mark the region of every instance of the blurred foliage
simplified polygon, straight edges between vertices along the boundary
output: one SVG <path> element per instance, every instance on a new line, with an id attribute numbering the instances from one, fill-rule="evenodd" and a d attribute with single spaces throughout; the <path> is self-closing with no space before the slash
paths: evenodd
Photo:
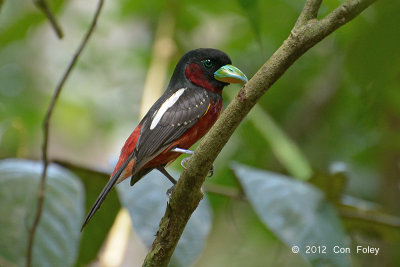
<path id="1" fill-rule="evenodd" d="M 242 185 L 246 194 L 255 211 L 263 222 L 283 241 L 290 247 L 296 246 L 300 247 L 298 253 L 308 260 L 314 266 L 350 266 L 349 254 L 335 254 L 332 250 L 333 246 L 345 247 L 349 246 L 348 241 L 338 218 L 331 204 L 325 199 L 323 194 L 308 184 L 300 182 L 285 176 L 271 172 L 263 171 L 238 164 L 233 164 L 234 171 Z M 322 249 L 316 253 L 312 253 L 310 248 L 306 247 L 317 247 Z"/>
<path id="2" fill-rule="evenodd" d="M 32 266 L 69 266 L 73 265 L 79 252 L 80 224 L 84 214 L 84 192 L 83 187 L 79 179 L 69 171 L 52 163 L 48 170 L 48 178 L 46 182 L 46 196 L 43 207 L 42 217 L 38 226 L 33 248 L 33 259 Z M 18 266 L 24 266 L 26 258 L 26 241 L 28 237 L 28 229 L 34 220 L 34 213 L 29 211 L 35 210 L 36 205 L 37 191 L 35 190 L 38 186 L 43 165 L 39 162 L 17 159 L 0 160 L 0 191 L 1 213 L 3 218 L 0 222 L 0 233 L 1 237 L 0 246 L 0 262 L 2 266 L 8 266 L 12 263 Z"/>
<path id="3" fill-rule="evenodd" d="M 90 224 L 90 227 L 86 227 L 82 234 L 79 254 L 76 262 L 76 266 L 80 266 L 84 264 L 88 264 L 97 258 L 97 255 L 114 221 L 120 206 L 116 192 L 112 191 L 108 196 L 106 202 L 102 205 L 103 209 L 108 211 L 106 212 L 100 213 L 96 216 L 97 220 L 96 222 Z M 86 194 L 85 205 L 85 210 L 88 211 L 96 200 L 99 193 L 103 189 L 103 184 L 109 177 L 107 173 L 97 170 L 89 169 L 66 162 L 58 161 L 57 163 L 68 169 L 80 178 L 84 186 Z M 81 227 L 83 220 L 79 222 Z"/>
<path id="4" fill-rule="evenodd" d="M 148 249 L 151 248 L 154 238 L 154 234 L 158 231 L 160 219 L 164 214 L 168 198 L 166 194 L 166 188 L 171 187 L 171 183 L 160 172 L 152 171 L 146 177 L 146 181 L 138 183 L 132 188 L 129 185 L 129 178 L 122 182 L 118 189 L 118 193 L 122 203 L 128 210 L 134 227 L 143 242 Z M 200 255 L 204 247 L 212 225 L 212 213 L 207 196 L 201 202 L 189 220 L 173 254 L 171 261 L 171 266 L 190 266 Z M 171 176 L 178 177 L 180 173 L 170 172 Z"/>
<path id="5" fill-rule="evenodd" d="M 229 167 L 233 160 L 252 167 L 298 177 L 290 166 L 299 166 L 313 172 L 309 182 L 316 185 L 337 210 L 353 249 L 358 245 L 379 247 L 383 252 L 377 256 L 350 253 L 353 266 L 400 266 L 400 235 L 396 219 L 400 216 L 399 170 L 400 154 L 400 69 L 399 1 L 378 1 L 358 17 L 317 45 L 295 63 L 261 100 L 257 108 L 256 119 L 250 117 L 243 122 L 217 159 L 215 177 L 206 181 L 207 186 L 217 185 L 241 191 L 241 187 Z M 125 139 L 136 125 L 144 80 L 150 60 L 158 19 L 162 13 L 169 12 L 175 19 L 174 43 L 176 50 L 168 68 L 171 73 L 177 61 L 188 50 L 199 47 L 215 47 L 227 52 L 238 67 L 251 77 L 288 35 L 305 1 L 286 0 L 272 1 L 249 0 L 227 1 L 122 1 L 107 2 L 95 33 L 61 94 L 50 129 L 50 157 L 74 163 L 67 165 L 85 184 L 86 208 L 91 205 L 105 183 L 106 174 L 92 173 L 93 168 L 109 169 L 109 157 L 116 157 Z M 65 37 L 59 41 L 44 16 L 29 0 L 5 0 L 1 7 L 0 18 L 0 158 L 39 158 L 40 153 L 42 120 L 53 89 L 88 26 L 96 4 L 96 0 L 80 1 L 48 1 L 64 31 Z M 199 266 L 278 266 L 306 266 L 310 263 L 292 253 L 279 236 L 258 218 L 259 212 L 247 202 L 216 194 L 208 194 L 215 219 L 204 252 L 194 265 Z M 120 206 L 114 191 L 84 232 L 76 265 L 80 266 L 94 260 Z M 293 156 L 296 165 L 283 160 L 278 152 L 281 142 L 294 145 L 284 156 Z M 340 0 L 324 0 L 318 17 L 325 15 L 340 4 Z M 268 125 L 275 125 L 279 131 L 271 132 L 268 127 L 257 125 L 269 114 Z M 226 91 L 236 92 L 239 87 L 229 86 Z M 343 203 L 352 207 L 343 213 Z M 171 167 L 181 170 L 178 162 Z M 383 219 L 384 224 L 371 218 Z M 389 213 L 394 220 L 386 220 Z"/>

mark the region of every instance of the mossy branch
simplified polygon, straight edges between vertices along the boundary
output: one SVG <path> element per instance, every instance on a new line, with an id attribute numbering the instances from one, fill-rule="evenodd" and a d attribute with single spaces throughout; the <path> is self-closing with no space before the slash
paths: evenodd
<path id="1" fill-rule="evenodd" d="M 200 143 L 178 182 L 168 204 L 152 247 L 145 260 L 143 266 L 167 266 L 183 231 L 191 215 L 198 205 L 203 196 L 201 188 L 210 167 L 237 127 L 251 109 L 265 93 L 297 59 L 312 47 L 338 28 L 353 19 L 376 0 L 346 0 L 337 8 L 318 21 L 317 14 L 322 0 L 308 0 L 289 36 L 278 49 L 257 72 L 247 84 L 242 88 L 223 113 L 207 135 Z"/>

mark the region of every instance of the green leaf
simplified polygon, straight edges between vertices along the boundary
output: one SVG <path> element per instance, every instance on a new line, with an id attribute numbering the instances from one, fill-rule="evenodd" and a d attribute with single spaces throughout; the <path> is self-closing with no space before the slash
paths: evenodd
<path id="1" fill-rule="evenodd" d="M 249 22 L 254 33 L 256 40 L 260 46 L 261 52 L 262 50 L 261 28 L 260 9 L 259 4 L 257 0 L 238 0 L 239 5 L 242 7 Z"/>
<path id="2" fill-rule="evenodd" d="M 132 220 L 134 229 L 138 234 L 146 246 L 150 248 L 158 229 L 160 220 L 164 214 L 168 199 L 166 192 L 172 185 L 162 174 L 157 171 L 152 171 L 136 184 L 133 187 L 129 186 L 129 178 L 116 187 L 122 203 L 128 210 Z M 207 237 L 211 228 L 212 218 L 210 204 L 205 196 L 195 211 L 192 215 L 172 256 L 170 266 L 190 266 L 195 261 L 202 251 Z M 175 172 L 169 172 L 175 177 L 180 176 Z"/>
<path id="3" fill-rule="evenodd" d="M 33 266 L 73 266 L 78 253 L 80 234 L 80 224 L 83 218 L 84 204 L 84 194 L 83 187 L 78 178 L 67 170 L 55 164 L 50 164 L 48 171 L 44 204 L 41 219 L 36 232 L 33 251 Z M 42 167 L 42 162 L 17 159 L 0 160 L 0 213 L 3 217 L 0 221 L 0 262 L 6 262 L 21 266 L 25 266 L 28 235 L 28 230 L 31 226 L 36 209 L 38 188 Z"/>
<path id="4" fill-rule="evenodd" d="M 107 236 L 107 235 L 113 224 L 120 207 L 119 199 L 115 190 L 111 190 L 107 197 L 106 201 L 104 201 L 100 209 L 85 228 L 82 235 L 79 253 L 75 266 L 87 265 L 98 257 L 99 251 Z M 57 163 L 68 169 L 80 178 L 85 187 L 86 199 L 85 205 L 86 209 L 85 216 L 94 203 L 103 188 L 109 179 L 109 174 L 105 172 L 92 169 L 61 161 L 57 161 Z"/>
<path id="5" fill-rule="evenodd" d="M 349 254 L 336 254 L 332 251 L 335 246 L 344 247 L 348 247 L 348 240 L 344 232 L 341 224 L 333 208 L 320 191 L 306 183 L 275 173 L 256 169 L 246 166 L 238 164 L 233 164 L 233 169 L 243 187 L 244 191 L 255 211 L 266 226 L 270 229 L 284 242 L 290 247 L 297 245 L 300 249 L 299 253 L 314 266 L 350 266 Z M 326 247 L 323 253 L 306 253 L 306 246 Z"/>

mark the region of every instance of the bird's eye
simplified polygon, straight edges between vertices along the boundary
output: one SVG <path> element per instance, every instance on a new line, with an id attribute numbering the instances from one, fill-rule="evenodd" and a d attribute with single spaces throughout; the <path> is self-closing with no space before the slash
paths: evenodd
<path id="1" fill-rule="evenodd" d="M 204 66 L 207 68 L 211 68 L 213 66 L 213 62 L 209 59 L 207 59 L 203 61 Z"/>

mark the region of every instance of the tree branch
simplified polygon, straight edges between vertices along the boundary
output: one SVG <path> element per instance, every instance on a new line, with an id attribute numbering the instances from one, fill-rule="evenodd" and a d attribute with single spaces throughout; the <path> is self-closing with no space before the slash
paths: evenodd
<path id="1" fill-rule="evenodd" d="M 317 18 L 317 16 L 322 0 L 307 0 L 303 9 L 299 16 L 299 17 L 296 23 L 295 27 L 297 27 L 301 26 L 305 24 L 309 21 Z"/>
<path id="2" fill-rule="evenodd" d="M 161 222 L 151 250 L 145 260 L 143 266 L 167 266 L 186 224 L 202 197 L 201 187 L 212 164 L 239 124 L 261 97 L 295 61 L 308 50 L 332 32 L 355 17 L 376 0 L 348 0 L 321 20 L 311 19 L 317 12 L 320 1 L 308 0 L 302 12 L 303 18 L 294 27 L 289 36 L 280 47 L 257 72 L 254 76 L 238 93 L 200 144 L 189 161 L 187 167 L 183 172 L 176 186 Z"/>
<path id="3" fill-rule="evenodd" d="M 335 206 L 340 216 L 345 219 L 356 220 L 377 225 L 394 228 L 396 229 L 400 229 L 400 217 L 399 217 L 376 210 L 363 208 L 356 206 L 337 202 Z M 215 194 L 229 198 L 237 200 L 242 200 L 246 201 L 247 197 L 243 191 L 233 188 L 227 186 L 217 185 L 207 185 L 206 183 L 203 187 L 207 193 Z"/>
<path id="4" fill-rule="evenodd" d="M 61 28 L 54 15 L 50 9 L 46 1 L 44 0 L 33 0 L 34 4 L 40 9 L 41 9 L 44 14 L 45 14 L 58 37 L 58 38 L 62 39 L 63 37 L 63 32 Z"/>
<path id="5" fill-rule="evenodd" d="M 32 262 L 32 257 L 33 245 L 36 231 L 41 217 L 43 206 L 46 182 L 46 178 L 49 162 L 47 153 L 48 151 L 49 127 L 54 108 L 63 87 L 65 83 L 77 61 L 82 51 L 86 45 L 97 23 L 98 18 L 103 5 L 104 0 L 99 0 L 97 8 L 89 29 L 88 30 L 74 55 L 65 72 L 56 87 L 52 98 L 48 108 L 44 119 L 43 128 L 43 138 L 42 153 L 43 169 L 40 181 L 38 194 L 37 201 L 37 206 L 35 215 L 33 223 L 31 227 L 28 232 L 28 239 L 26 259 L 26 265 L 27 267 L 31 266 Z"/>
<path id="6" fill-rule="evenodd" d="M 400 217 L 389 214 L 376 210 L 363 208 L 352 205 L 337 202 L 335 206 L 340 216 L 345 219 L 356 220 L 377 225 L 394 228 L 396 229 L 400 229 Z M 227 186 L 217 185 L 207 185 L 206 183 L 203 187 L 207 193 L 215 194 L 229 198 L 237 200 L 243 200 L 247 201 L 247 197 L 243 191 L 233 188 Z"/>
<path id="7" fill-rule="evenodd" d="M 375 224 L 393 228 L 400 229 L 400 218 L 395 216 L 391 215 L 375 210 L 363 209 L 345 204 L 339 203 L 336 207 L 340 216 L 344 218 L 362 221 Z"/>
<path id="8" fill-rule="evenodd" d="M 206 191 L 208 193 L 215 194 L 226 197 L 239 200 L 246 200 L 246 198 L 245 193 L 241 190 L 234 188 L 220 185 L 214 184 L 207 184 L 203 186 L 204 191 Z"/>

